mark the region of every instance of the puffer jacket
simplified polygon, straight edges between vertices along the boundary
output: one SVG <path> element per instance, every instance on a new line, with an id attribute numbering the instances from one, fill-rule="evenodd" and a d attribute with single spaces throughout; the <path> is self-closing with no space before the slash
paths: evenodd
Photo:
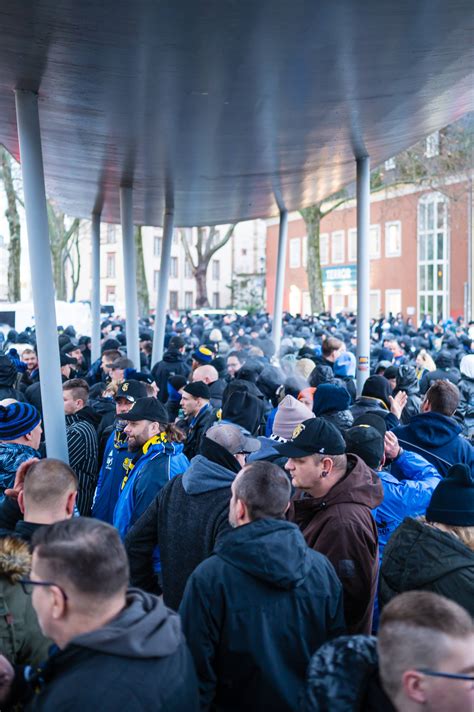
<path id="1" fill-rule="evenodd" d="M 453 535 L 415 519 L 406 518 L 391 537 L 386 546 L 380 572 L 379 591 L 379 604 L 381 609 L 397 594 L 411 590 L 426 590 L 443 595 L 461 605 L 474 617 L 474 552 Z"/>
<path id="2" fill-rule="evenodd" d="M 318 386 L 314 396 L 313 405 L 313 411 L 317 417 L 321 417 L 339 429 L 340 431 L 344 431 L 351 427 L 353 423 L 353 416 L 349 408 L 351 401 L 349 393 L 345 387 L 330 383 L 325 383 Z"/>
<path id="3" fill-rule="evenodd" d="M 0 502 L 4 497 L 4 491 L 13 486 L 17 469 L 22 463 L 31 458 L 41 458 L 41 454 L 36 450 L 27 445 L 5 442 L 0 442 Z"/>
<path id="4" fill-rule="evenodd" d="M 301 707 L 301 712 L 392 712 L 396 711 L 381 686 L 378 674 L 378 663 L 375 637 L 357 635 L 355 636 L 342 636 L 321 646 L 311 659 L 308 667 L 306 688 Z"/>
<path id="5" fill-rule="evenodd" d="M 472 439 L 474 436 L 474 379 L 463 375 L 458 385 L 460 392 L 461 398 L 457 413 L 462 417 L 464 428 L 464 432 L 463 434 Z"/>
<path id="6" fill-rule="evenodd" d="M 46 659 L 52 642 L 42 635 L 32 603 L 31 596 L 24 592 L 18 580 L 28 577 L 31 567 L 31 555 L 27 543 L 16 537 L 5 537 L 0 539 L 0 651 L 13 665 L 31 665 L 36 666 Z"/>
<path id="7" fill-rule="evenodd" d="M 394 395 L 401 391 L 407 393 L 407 402 L 402 412 L 400 420 L 402 424 L 407 424 L 416 415 L 420 413 L 421 404 L 420 387 L 420 383 L 417 377 L 416 371 L 413 366 L 405 365 L 401 365 L 398 370 L 396 381 L 396 387 L 394 391 Z"/>
<path id="8" fill-rule="evenodd" d="M 353 426 L 353 416 L 350 410 L 349 409 L 341 411 L 332 411 L 326 412 L 320 417 L 335 426 L 339 431 L 343 432 Z"/>

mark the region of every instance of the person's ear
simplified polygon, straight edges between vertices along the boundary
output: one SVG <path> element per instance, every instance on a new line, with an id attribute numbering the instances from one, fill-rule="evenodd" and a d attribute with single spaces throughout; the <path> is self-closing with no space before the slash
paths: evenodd
<path id="1" fill-rule="evenodd" d="M 22 514 L 24 515 L 25 511 L 24 498 L 24 491 L 22 488 L 18 494 L 18 500 L 17 498 L 18 505 Z"/>
<path id="2" fill-rule="evenodd" d="M 245 503 L 241 500 L 240 499 L 236 499 L 235 512 L 237 521 L 241 521 L 246 518 L 247 511 Z"/>
<path id="3" fill-rule="evenodd" d="M 327 474 L 324 476 L 330 475 L 332 471 L 333 467 L 334 464 L 332 459 L 328 457 L 324 457 L 322 461 L 322 465 L 323 471 Z"/>
<path id="4" fill-rule="evenodd" d="M 51 615 L 54 620 L 58 620 L 64 617 L 65 615 L 67 603 L 65 599 L 64 595 L 59 587 L 55 585 L 51 585 L 50 590 L 52 599 L 51 604 Z"/>
<path id="5" fill-rule="evenodd" d="M 403 673 L 402 680 L 402 686 L 405 697 L 421 705 L 425 704 L 427 700 L 427 688 L 426 690 L 427 682 L 426 677 L 414 670 L 408 670 Z"/>
<path id="6" fill-rule="evenodd" d="M 67 497 L 65 509 L 68 516 L 67 518 L 71 518 L 72 517 L 74 513 L 74 509 L 76 501 L 77 495 L 77 491 L 74 491 L 69 493 Z"/>

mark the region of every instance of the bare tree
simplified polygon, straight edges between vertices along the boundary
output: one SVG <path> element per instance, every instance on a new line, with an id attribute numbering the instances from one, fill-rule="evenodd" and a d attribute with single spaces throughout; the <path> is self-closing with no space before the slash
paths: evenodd
<path id="1" fill-rule="evenodd" d="M 136 262 L 137 276 L 136 274 L 137 284 L 137 291 L 139 316 L 144 317 L 149 316 L 149 293 L 147 284 L 144 260 L 144 256 L 142 232 L 142 227 L 138 225 L 135 229 Z"/>
<path id="2" fill-rule="evenodd" d="M 197 241 L 194 247 L 192 243 L 192 230 L 180 229 L 180 237 L 185 251 L 186 257 L 192 269 L 193 276 L 196 282 L 196 289 L 197 293 L 196 304 L 198 308 L 209 306 L 209 302 L 207 292 L 207 272 L 211 259 L 221 248 L 225 246 L 232 236 L 235 228 L 237 224 L 232 224 L 228 228 L 222 238 L 217 226 L 203 227 L 198 227 Z"/>
<path id="3" fill-rule="evenodd" d="M 16 302 L 21 300 L 21 285 L 20 274 L 21 252 L 21 227 L 18 206 L 21 202 L 14 184 L 12 168 L 12 160 L 10 155 L 4 147 L 0 147 L 0 156 L 1 174 L 7 199 L 7 208 L 5 212 L 9 228 L 9 237 L 8 280 L 8 300 L 11 302 Z"/>
<path id="4" fill-rule="evenodd" d="M 76 241 L 78 240 L 80 223 L 80 219 L 74 218 L 68 228 L 66 224 L 67 218 L 65 214 L 55 209 L 52 204 L 48 200 L 47 207 L 49 231 L 54 281 L 56 293 L 56 299 L 60 300 L 67 301 L 66 266 L 68 261 L 72 262 L 70 255 Z M 76 242 L 76 248 L 78 253 L 79 249 Z"/>

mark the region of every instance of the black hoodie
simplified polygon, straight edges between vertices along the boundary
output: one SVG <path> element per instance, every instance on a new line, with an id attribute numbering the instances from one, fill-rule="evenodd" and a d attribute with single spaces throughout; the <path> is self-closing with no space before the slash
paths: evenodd
<path id="1" fill-rule="evenodd" d="M 177 351 L 166 351 L 163 356 L 163 360 L 154 365 L 151 371 L 151 376 L 159 388 L 158 397 L 161 402 L 166 403 L 168 399 L 168 392 L 167 385 L 169 377 L 176 375 L 181 375 L 187 378 L 190 370 L 188 366 L 185 362 L 183 354 Z"/>

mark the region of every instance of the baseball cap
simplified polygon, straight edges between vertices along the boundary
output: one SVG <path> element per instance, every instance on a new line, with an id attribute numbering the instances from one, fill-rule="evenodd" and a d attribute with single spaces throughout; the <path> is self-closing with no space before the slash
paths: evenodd
<path id="1" fill-rule="evenodd" d="M 369 425 L 362 424 L 349 428 L 344 434 L 346 445 L 346 452 L 354 454 L 358 456 L 371 468 L 376 469 L 380 466 L 384 453 L 384 437 L 376 428 Z"/>
<path id="2" fill-rule="evenodd" d="M 114 369 L 121 369 L 125 370 L 125 369 L 129 368 L 133 369 L 134 367 L 133 361 L 125 357 L 121 357 L 116 359 L 115 359 L 110 366 L 111 370 Z"/>
<path id="3" fill-rule="evenodd" d="M 231 424 L 217 424 L 207 430 L 205 437 L 219 444 L 232 454 L 243 453 L 250 453 L 258 451 L 261 447 L 261 443 L 258 439 L 247 436 L 243 432 L 238 426 Z"/>
<path id="4" fill-rule="evenodd" d="M 292 438 L 287 442 L 274 446 L 283 457 L 294 458 L 305 457 L 312 454 L 340 455 L 345 453 L 345 442 L 341 434 L 337 428 L 322 418 L 317 417 L 306 420 L 296 426 L 292 434 Z"/>
<path id="5" fill-rule="evenodd" d="M 127 413 L 121 414 L 121 419 L 131 421 L 148 420 L 152 422 L 167 423 L 169 422 L 169 417 L 165 406 L 157 399 L 153 397 L 147 397 L 143 398 L 138 398 L 132 406 L 131 410 Z"/>
<path id="6" fill-rule="evenodd" d="M 119 398 L 124 398 L 131 402 L 134 402 L 139 399 L 147 397 L 147 390 L 144 382 L 132 379 L 130 379 L 121 383 L 115 395 L 115 401 Z"/>

